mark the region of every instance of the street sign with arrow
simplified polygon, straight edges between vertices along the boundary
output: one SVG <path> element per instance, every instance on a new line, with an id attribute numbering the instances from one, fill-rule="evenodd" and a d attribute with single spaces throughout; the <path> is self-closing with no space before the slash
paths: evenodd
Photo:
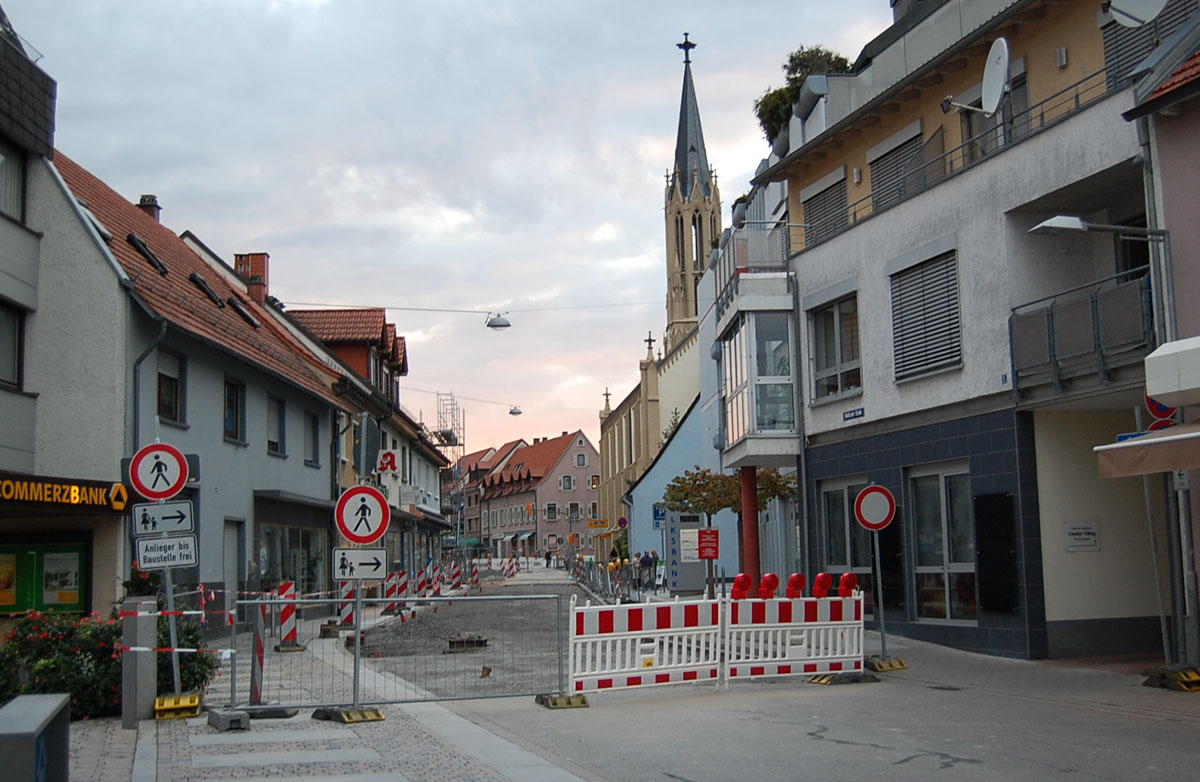
<path id="1" fill-rule="evenodd" d="M 333 579 L 338 580 L 345 580 L 384 579 L 387 574 L 387 550 L 383 548 L 333 548 Z"/>
<path id="2" fill-rule="evenodd" d="M 169 533 L 187 533 L 195 530 L 192 501 L 172 501 L 156 503 L 141 503 L 132 505 L 132 523 L 135 536 Z"/>

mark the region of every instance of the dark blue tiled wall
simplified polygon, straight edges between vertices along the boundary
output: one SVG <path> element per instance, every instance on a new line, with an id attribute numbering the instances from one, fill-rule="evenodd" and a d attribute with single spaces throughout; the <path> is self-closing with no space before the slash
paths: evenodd
<path id="1" fill-rule="evenodd" d="M 979 652 L 1025 658 L 1046 657 L 1046 633 L 1032 414 L 1005 410 L 807 449 L 808 539 L 802 553 L 809 573 L 821 571 L 819 530 L 821 513 L 817 491 L 820 481 L 853 475 L 865 475 L 869 482 L 887 487 L 898 499 L 895 525 L 899 525 L 905 588 L 903 605 L 886 611 L 888 632 Z M 976 626 L 912 620 L 911 522 L 906 512 L 905 469 L 955 460 L 968 462 L 973 495 L 1008 493 L 1013 496 L 1018 555 L 1017 574 L 1020 597 L 1019 610 L 1008 613 L 981 611 Z"/>

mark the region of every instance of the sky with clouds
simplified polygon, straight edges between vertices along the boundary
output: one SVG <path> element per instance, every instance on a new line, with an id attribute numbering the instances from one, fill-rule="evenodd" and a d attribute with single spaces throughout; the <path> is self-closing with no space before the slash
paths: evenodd
<path id="1" fill-rule="evenodd" d="M 598 444 L 598 414 L 608 388 L 615 404 L 634 387 L 648 331 L 660 342 L 665 323 L 664 175 L 672 163 L 683 72 L 679 43 L 685 30 L 696 44 L 692 65 L 708 156 L 723 191 L 724 218 L 768 150 L 752 110 L 756 96 L 783 83 L 782 63 L 795 47 L 821 44 L 852 59 L 892 21 L 888 0 L 718 2 L 514 0 L 503 2 L 358 0 L 0 0 L 15 30 L 44 56 L 38 65 L 58 82 L 56 146 L 130 200 L 154 192 L 170 229 L 192 231 L 229 263 L 238 252 L 265 251 L 271 255 L 270 292 L 288 304 L 383 306 L 407 342 L 411 370 L 402 385 L 403 406 L 432 425 L 437 419 L 437 391 L 454 393 L 464 413 L 467 450 L 581 429 Z M 506 312 L 514 327 L 498 333 L 483 327 L 486 312 Z"/>

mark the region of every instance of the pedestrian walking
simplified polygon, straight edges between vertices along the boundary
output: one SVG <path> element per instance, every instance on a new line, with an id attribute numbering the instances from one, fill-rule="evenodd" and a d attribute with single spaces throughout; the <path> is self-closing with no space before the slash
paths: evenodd
<path id="1" fill-rule="evenodd" d="M 545 563 L 545 568 L 549 569 L 551 565 L 551 561 L 552 555 L 550 550 L 546 550 L 544 555 Z"/>
<path id="2" fill-rule="evenodd" d="M 642 589 L 648 589 L 653 585 L 655 567 L 654 564 L 654 559 L 649 551 L 643 553 L 639 561 Z"/>

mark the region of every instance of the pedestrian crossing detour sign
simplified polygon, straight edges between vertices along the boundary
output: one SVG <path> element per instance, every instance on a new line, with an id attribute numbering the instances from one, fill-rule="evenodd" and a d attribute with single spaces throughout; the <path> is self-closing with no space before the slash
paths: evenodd
<path id="1" fill-rule="evenodd" d="M 157 501 L 169 499 L 179 493 L 187 482 L 189 473 L 187 461 L 184 455 L 177 447 L 164 443 L 154 443 L 145 446 L 138 450 L 131 460 L 129 470 L 130 483 L 139 494 L 147 499 Z"/>
<path id="2" fill-rule="evenodd" d="M 390 521 L 390 510 L 386 497 L 377 489 L 371 486 L 361 485 L 349 489 L 342 493 L 335 508 L 335 521 L 340 532 L 349 541 L 363 545 L 372 543 L 380 539 L 386 531 Z"/>

